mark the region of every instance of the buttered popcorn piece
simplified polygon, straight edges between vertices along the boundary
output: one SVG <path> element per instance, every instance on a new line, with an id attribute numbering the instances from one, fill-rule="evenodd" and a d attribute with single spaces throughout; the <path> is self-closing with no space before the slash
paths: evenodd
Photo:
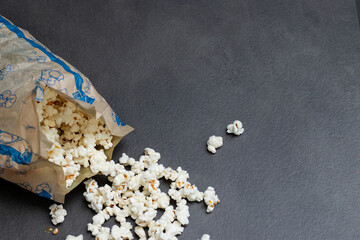
<path id="1" fill-rule="evenodd" d="M 103 149 L 109 149 L 112 145 L 112 136 L 108 128 L 103 124 L 101 119 L 95 119 L 82 112 L 74 103 L 63 98 L 50 88 L 45 86 L 43 100 L 36 102 L 36 108 L 42 131 L 53 144 L 48 153 L 48 160 L 63 167 L 64 174 L 67 188 L 71 186 L 79 174 L 81 167 L 89 167 L 94 174 L 109 169 L 102 167 L 106 161 L 106 156 Z"/>
<path id="2" fill-rule="evenodd" d="M 243 125 L 241 121 L 237 120 L 236 119 L 233 123 L 228 125 L 227 128 L 227 133 L 238 135 L 241 135 L 244 131 Z"/>
<path id="3" fill-rule="evenodd" d="M 216 149 L 222 146 L 223 144 L 223 138 L 220 136 L 214 136 L 214 135 L 210 137 L 209 138 L 207 142 L 208 147 L 207 145 L 207 147 L 208 151 L 212 153 L 216 153 Z"/>
<path id="4" fill-rule="evenodd" d="M 76 236 L 68 235 L 65 240 L 83 240 L 83 235 L 82 234 L 78 236 Z"/>
<path id="5" fill-rule="evenodd" d="M 166 168 L 161 164 L 157 164 L 160 159 L 160 154 L 147 147 L 143 156 L 137 161 L 123 153 L 118 163 L 111 161 L 105 163 L 101 170 L 102 174 L 107 176 L 109 181 L 113 184 L 99 187 L 98 183 L 94 180 L 90 179 L 84 182 L 86 189 L 84 196 L 89 203 L 89 207 L 93 209 L 96 213 L 92 220 L 88 225 L 88 229 L 97 240 L 121 240 L 126 239 L 130 240 L 134 238 L 131 232 L 132 226 L 127 220 L 128 216 L 134 219 L 136 225 L 134 231 L 140 240 L 176 240 L 178 235 L 182 233 L 185 225 L 189 224 L 190 213 L 187 205 L 187 201 L 200 201 L 204 200 L 208 207 L 212 210 L 219 201 L 213 188 L 209 187 L 205 193 L 199 191 L 197 187 L 188 181 L 189 177 L 188 172 L 179 167 L 175 171 L 171 168 Z M 171 181 L 171 187 L 167 193 L 160 191 L 160 178 L 164 178 Z M 111 229 L 102 226 L 110 217 L 114 217 L 120 225 L 114 225 Z M 160 218 L 156 220 L 158 209 L 164 209 L 164 212 Z M 176 207 L 170 206 L 170 197 L 176 201 Z M 143 229 L 148 227 L 148 235 Z M 131 166 L 131 170 L 127 170 L 126 166 Z"/>
<path id="6" fill-rule="evenodd" d="M 56 225 L 63 222 L 65 219 L 66 214 L 67 216 L 67 212 L 63 207 L 63 205 L 52 204 L 49 208 L 50 210 L 51 222 L 55 225 Z"/>
<path id="7" fill-rule="evenodd" d="M 208 189 L 204 192 L 204 201 L 207 206 L 207 210 L 206 210 L 208 213 L 212 211 L 213 211 L 214 208 L 216 204 L 218 204 L 220 201 L 218 197 L 215 192 L 214 188 L 210 186 L 210 187 L 206 188 Z"/>

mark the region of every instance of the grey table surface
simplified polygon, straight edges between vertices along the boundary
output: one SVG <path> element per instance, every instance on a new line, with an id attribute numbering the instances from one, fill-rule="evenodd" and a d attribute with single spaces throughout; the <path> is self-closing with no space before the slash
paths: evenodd
<path id="1" fill-rule="evenodd" d="M 0 0 L 0 14 L 31 33 L 51 50 L 65 59 L 86 75 L 124 121 L 136 129 L 119 144 L 113 154 L 116 161 L 123 151 L 137 158 L 145 147 L 151 147 L 163 154 L 161 161 L 166 166 L 181 166 L 190 173 L 190 181 L 204 191 L 209 184 L 215 188 L 222 201 L 210 215 L 205 212 L 205 204 L 190 203 L 190 223 L 179 239 L 198 239 L 206 232 L 215 240 L 258 239 L 284 240 L 293 239 L 360 239 L 360 40 L 355 0 L 334 1 L 250 1 L 206 0 L 160 1 L 156 0 L 82 1 L 26 1 Z M 67 196 L 65 206 L 69 214 L 56 237 L 43 231 L 51 225 L 47 209 L 52 202 L 25 191 L 6 181 L 0 179 L 0 239 L 64 239 L 67 234 L 84 234 L 86 240 L 92 238 L 85 228 L 93 215 L 82 195 L 84 188 L 82 184 Z M 214 156 L 206 151 L 206 140 L 213 134 L 224 136 L 224 145 Z M 245 133 L 239 137 L 227 135 L 225 131 L 226 125 L 239 118 L 245 125 Z M 115 224 L 111 219 L 105 226 Z"/>

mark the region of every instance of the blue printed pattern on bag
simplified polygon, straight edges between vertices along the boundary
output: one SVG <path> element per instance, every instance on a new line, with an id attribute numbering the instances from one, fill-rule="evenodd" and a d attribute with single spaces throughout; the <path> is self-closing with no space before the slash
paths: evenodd
<path id="1" fill-rule="evenodd" d="M 25 165 L 23 169 L 16 171 L 16 174 L 19 175 L 26 175 L 27 172 L 33 170 L 37 169 L 36 168 L 36 166 L 32 166 L 28 165 L 28 166 Z"/>
<path id="2" fill-rule="evenodd" d="M 17 185 L 29 191 L 32 191 L 32 187 L 31 186 L 28 182 L 23 182 L 25 183 L 18 183 Z"/>
<path id="3" fill-rule="evenodd" d="M 35 127 L 33 126 L 27 125 L 25 128 L 26 130 L 35 129 Z"/>
<path id="4" fill-rule="evenodd" d="M 30 163 L 32 156 L 32 151 L 28 142 L 24 139 L 19 136 L 0 130 L 0 155 L 10 156 L 11 160 L 7 158 L 5 166 L 9 168 L 13 166 L 13 164 L 11 161 L 15 162 L 19 164 L 26 164 Z M 23 153 L 19 152 L 15 147 L 15 144 L 19 142 L 22 142 L 26 147 Z"/>
<path id="5" fill-rule="evenodd" d="M 3 23 L 8 29 L 14 33 L 20 38 L 24 39 L 26 41 L 32 46 L 35 48 L 37 48 L 43 52 L 51 61 L 58 64 L 66 71 L 74 76 L 75 84 L 77 90 L 73 95 L 74 98 L 85 102 L 91 104 L 95 101 L 95 99 L 86 95 L 83 91 L 82 89 L 83 81 L 84 81 L 82 77 L 77 73 L 72 70 L 71 69 L 66 63 L 52 53 L 44 46 L 36 41 L 36 39 L 32 38 L 27 38 L 23 32 L 16 26 L 11 23 L 6 19 L 0 15 L 0 23 Z"/>
<path id="6" fill-rule="evenodd" d="M 8 34 L 2 33 L 0 33 L 0 37 L 6 37 L 7 35 Z M 0 30 L 2 28 L 3 24 L 2 22 L 0 25 Z"/>
<path id="7" fill-rule="evenodd" d="M 90 94 L 91 92 L 91 82 L 87 79 L 85 79 L 84 85 L 83 89 L 86 94 Z"/>
<path id="8" fill-rule="evenodd" d="M 33 56 L 27 57 L 27 61 L 31 62 L 35 62 L 35 61 L 39 63 L 43 63 L 46 62 L 46 57 L 44 56 L 37 55 L 37 52 L 36 51 L 32 51 Z"/>
<path id="9" fill-rule="evenodd" d="M 59 71 L 50 69 L 43 69 L 45 70 L 41 70 L 41 74 L 40 79 L 36 80 L 39 82 L 43 82 L 47 85 L 51 86 L 55 85 L 57 81 L 60 81 L 64 79 L 64 75 Z"/>
<path id="10" fill-rule="evenodd" d="M 40 196 L 50 199 L 52 198 L 51 193 L 51 189 L 48 183 L 47 182 L 43 182 L 45 183 L 42 183 L 36 186 L 35 193 L 36 193 Z"/>
<path id="11" fill-rule="evenodd" d="M 11 72 L 12 68 L 10 64 L 7 65 L 0 68 L 0 80 L 3 80 L 5 76 L 6 75 Z"/>
<path id="12" fill-rule="evenodd" d="M 6 90 L 0 94 L 0 107 L 8 108 L 12 107 L 15 103 L 17 98 L 15 94 L 12 94 L 10 90 Z"/>
<path id="13" fill-rule="evenodd" d="M 114 111 L 112 111 L 112 117 L 114 121 L 119 126 L 125 126 L 126 124 L 122 122 L 121 121 L 117 115 L 116 115 Z"/>
<path id="14" fill-rule="evenodd" d="M 5 167 L 8 168 L 12 168 L 14 166 L 14 162 L 12 160 L 8 159 L 5 161 Z"/>

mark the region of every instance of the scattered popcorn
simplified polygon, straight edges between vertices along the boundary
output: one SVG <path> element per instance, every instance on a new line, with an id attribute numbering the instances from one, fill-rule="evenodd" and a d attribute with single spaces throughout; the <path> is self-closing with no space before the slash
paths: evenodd
<path id="1" fill-rule="evenodd" d="M 227 133 L 238 135 L 241 135 L 244 131 L 244 129 L 241 121 L 237 120 L 236 119 L 233 123 L 228 125 L 227 128 Z"/>
<path id="2" fill-rule="evenodd" d="M 204 234 L 200 240 L 210 240 L 210 235 L 206 234 Z"/>
<path id="3" fill-rule="evenodd" d="M 68 235 L 65 240 L 83 240 L 83 235 L 82 234 L 78 236 L 76 236 Z"/>
<path id="4" fill-rule="evenodd" d="M 50 209 L 51 221 L 54 225 L 57 225 L 58 223 L 62 223 L 65 219 L 66 214 L 67 216 L 67 212 L 63 207 L 63 205 L 52 204 L 49 208 Z"/>
<path id="5" fill-rule="evenodd" d="M 140 240 L 176 240 L 178 236 L 184 231 L 184 226 L 189 224 L 190 211 L 186 201 L 205 201 L 207 208 L 207 212 L 213 211 L 215 205 L 220 201 L 213 188 L 209 186 L 205 193 L 199 191 L 197 187 L 189 182 L 189 176 L 188 172 L 179 167 L 175 171 L 171 168 L 166 168 L 161 164 L 157 164 L 160 159 L 160 154 L 149 148 L 145 148 L 145 154 L 137 161 L 123 153 L 118 164 L 112 161 L 104 163 L 100 168 L 109 168 L 105 171 L 101 170 L 102 174 L 108 177 L 111 186 L 107 184 L 100 186 L 94 179 L 90 179 L 84 182 L 86 189 L 84 196 L 89 203 L 89 207 L 97 213 L 93 216 L 92 223 L 88 223 L 88 229 L 96 240 L 121 240 L 126 239 L 130 240 L 134 238 L 131 231 L 133 225 L 125 219 L 129 217 L 135 220 L 135 224 L 134 233 L 138 236 Z M 160 190 L 160 179 L 163 178 L 171 181 L 171 187 L 166 194 Z M 112 226 L 112 229 L 102 226 L 112 216 L 120 224 Z M 160 218 L 156 220 L 158 209 L 164 209 L 164 212 Z M 176 207 L 170 206 L 170 198 L 176 200 Z M 131 170 L 125 169 L 125 166 L 131 166 Z M 148 233 L 146 233 L 144 228 L 148 228 Z M 201 238 L 206 240 L 206 235 L 205 237 Z"/>
<path id="6" fill-rule="evenodd" d="M 43 101 L 36 101 L 36 108 L 42 132 L 54 143 L 48 154 L 48 160 L 58 165 L 62 166 L 64 172 L 66 187 L 70 187 L 79 175 L 81 167 L 90 167 L 91 171 L 95 173 L 105 171 L 109 171 L 109 165 L 105 165 L 106 159 L 104 149 L 109 149 L 112 145 L 112 136 L 108 128 L 102 123 L 101 119 L 95 119 L 82 112 L 73 102 L 69 101 L 62 97 L 49 87 L 45 87 L 44 92 Z"/>
<path id="7" fill-rule="evenodd" d="M 223 138 L 220 136 L 214 136 L 214 135 L 210 137 L 209 138 L 207 142 L 208 147 L 207 145 L 207 147 L 208 151 L 212 153 L 216 153 L 216 149 L 222 146 L 223 144 Z"/>

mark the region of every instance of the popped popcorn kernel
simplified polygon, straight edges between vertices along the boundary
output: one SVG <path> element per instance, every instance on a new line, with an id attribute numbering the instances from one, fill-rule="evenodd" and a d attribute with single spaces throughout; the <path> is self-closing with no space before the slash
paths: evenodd
<path id="1" fill-rule="evenodd" d="M 83 240 L 83 235 L 82 234 L 78 236 L 76 236 L 68 235 L 65 240 Z"/>
<path id="2" fill-rule="evenodd" d="M 244 131 L 243 125 L 241 121 L 237 120 L 236 119 L 233 123 L 228 125 L 227 128 L 227 133 L 237 135 L 241 135 Z"/>
<path id="3" fill-rule="evenodd" d="M 207 210 L 206 210 L 208 213 L 212 211 L 213 211 L 214 208 L 216 204 L 217 204 L 221 201 L 220 200 L 216 194 L 214 188 L 212 187 L 208 187 L 206 191 L 204 193 L 204 201 L 207 206 Z"/>
<path id="4" fill-rule="evenodd" d="M 63 222 L 65 219 L 66 214 L 67 216 L 67 212 L 63 207 L 63 205 L 52 204 L 49 208 L 50 210 L 51 222 L 55 225 L 56 225 Z"/>
<path id="5" fill-rule="evenodd" d="M 214 135 L 210 137 L 209 138 L 207 142 L 208 147 L 207 145 L 207 147 L 208 151 L 212 153 L 216 153 L 216 149 L 222 146 L 223 144 L 223 138 L 220 136 L 216 136 Z"/>
<path id="6" fill-rule="evenodd" d="M 203 235 L 200 240 L 210 240 L 210 235 L 206 234 L 203 234 Z"/>

